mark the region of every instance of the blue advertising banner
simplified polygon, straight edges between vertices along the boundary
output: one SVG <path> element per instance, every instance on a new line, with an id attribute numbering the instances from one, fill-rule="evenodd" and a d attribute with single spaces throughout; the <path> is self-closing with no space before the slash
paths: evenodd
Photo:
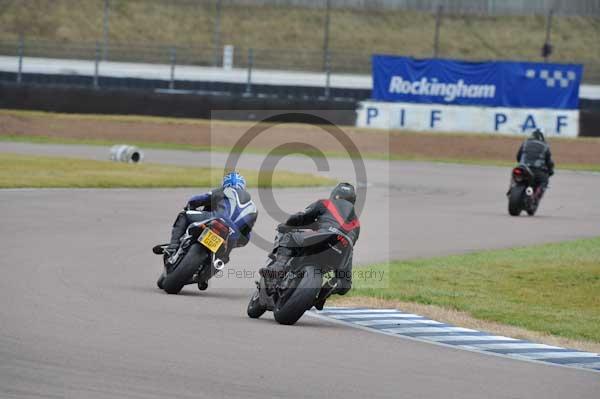
<path id="1" fill-rule="evenodd" d="M 579 101 L 579 88 L 584 66 L 577 64 L 561 64 L 501 61 L 497 62 L 473 62 L 439 59 L 416 59 L 408 57 L 374 55 L 372 59 L 373 77 L 373 99 L 390 102 L 436 103 L 441 104 L 468 105 L 521 108 L 577 109 Z"/>

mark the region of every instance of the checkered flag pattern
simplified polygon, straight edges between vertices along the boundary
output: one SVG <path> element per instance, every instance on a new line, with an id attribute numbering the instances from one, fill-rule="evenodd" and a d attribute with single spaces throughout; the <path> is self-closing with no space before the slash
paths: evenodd
<path id="1" fill-rule="evenodd" d="M 545 81 L 547 87 L 557 87 L 557 85 L 562 88 L 565 88 L 569 86 L 570 82 L 576 80 L 576 73 L 573 71 L 566 71 L 556 70 L 552 71 L 544 69 L 540 70 L 538 75 L 536 70 L 532 69 L 526 70 L 526 77 L 530 79 L 535 79 L 536 77 Z"/>

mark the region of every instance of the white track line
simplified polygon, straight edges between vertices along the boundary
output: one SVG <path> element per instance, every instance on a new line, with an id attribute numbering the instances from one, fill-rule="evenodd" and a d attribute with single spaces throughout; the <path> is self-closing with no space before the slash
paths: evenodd
<path id="1" fill-rule="evenodd" d="M 355 321 L 354 323 L 365 326 L 372 326 L 392 324 L 429 324 L 434 325 L 445 324 L 440 322 L 432 320 L 425 319 L 421 320 L 407 320 L 399 318 L 394 319 L 381 319 L 361 321 Z"/>
<path id="2" fill-rule="evenodd" d="M 430 327 L 409 327 L 393 328 L 381 329 L 381 331 L 398 334 L 417 333 L 426 333 L 449 332 L 478 332 L 475 330 L 458 327 L 436 327 L 432 326 Z"/>
<path id="3" fill-rule="evenodd" d="M 531 359 L 542 360 L 540 359 L 567 358 L 575 358 L 579 357 L 584 358 L 594 357 L 598 357 L 599 362 L 600 358 L 597 353 L 579 352 L 539 352 L 537 353 L 520 353 L 514 354 L 515 356 L 524 357 Z"/>
<path id="4" fill-rule="evenodd" d="M 356 318 L 361 319 L 390 318 L 416 318 L 423 319 L 423 317 L 418 315 L 413 314 L 397 313 L 379 313 L 377 314 L 362 314 L 350 315 L 346 314 L 340 315 L 327 315 L 327 317 L 331 317 L 337 319 L 352 319 Z"/>
<path id="5" fill-rule="evenodd" d="M 568 366 L 571 367 L 576 367 L 581 368 L 590 369 L 594 371 L 600 371 L 600 360 L 599 362 L 585 363 L 569 363 Z M 594 370 L 594 369 L 598 369 L 599 370 Z"/>
<path id="6" fill-rule="evenodd" d="M 465 345 L 477 349 L 488 349 L 486 350 L 495 349 L 564 349 L 564 348 L 542 344 L 530 343 L 499 343 L 495 344 L 483 344 Z"/>
<path id="7" fill-rule="evenodd" d="M 367 309 L 350 309 L 330 310 L 333 308 L 328 308 L 328 310 L 325 310 L 321 312 L 324 314 L 333 313 L 337 314 L 354 313 L 402 313 L 395 309 L 371 309 L 373 310 Z"/>
<path id="8" fill-rule="evenodd" d="M 443 342 L 448 342 L 471 341 L 497 341 L 501 340 L 514 341 L 518 341 L 517 339 L 508 337 L 501 336 L 481 335 L 461 335 L 459 336 L 420 336 L 421 339 L 428 340 Z"/>

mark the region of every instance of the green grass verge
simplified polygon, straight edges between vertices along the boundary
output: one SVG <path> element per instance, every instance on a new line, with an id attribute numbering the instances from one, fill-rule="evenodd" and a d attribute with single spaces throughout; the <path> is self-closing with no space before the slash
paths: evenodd
<path id="1" fill-rule="evenodd" d="M 514 162 L 493 160 L 455 158 L 433 157 L 386 154 L 376 153 L 361 153 L 360 155 L 366 159 L 394 160 L 458 164 L 509 167 L 514 166 Z M 10 135 L 0 135 L 0 142 L 17 142 L 47 144 L 71 144 L 101 146 L 110 146 L 118 144 L 122 144 L 122 141 L 60 138 L 40 136 Z M 181 144 L 154 142 L 128 141 L 128 144 L 148 149 L 199 151 L 232 152 L 232 149 L 227 147 L 213 147 Z M 600 172 L 600 164 L 561 164 L 558 170 L 592 171 Z M 323 153 L 328 157 L 339 158 L 347 158 L 348 154 L 341 152 L 326 152 Z M 258 148 L 247 147 L 244 152 L 252 154 L 264 154 L 268 151 Z M 317 153 L 306 153 L 306 155 L 320 155 Z"/>
<path id="2" fill-rule="evenodd" d="M 11 135 L 0 135 L 0 141 L 9 142 L 18 142 L 40 144 L 66 144 L 81 145 L 104 146 L 111 146 L 119 144 L 124 144 L 122 140 L 84 139 L 64 138 L 41 136 Z M 127 140 L 127 145 L 133 145 L 147 149 L 181 150 L 190 151 L 215 151 L 224 152 L 230 149 L 223 147 L 214 147 L 194 145 L 159 142 L 155 142 L 133 141 Z"/>
<path id="3" fill-rule="evenodd" d="M 388 265 L 377 265 L 367 268 L 374 271 L 388 273 L 386 288 L 373 287 L 373 281 L 357 279 L 349 295 L 357 297 L 371 297 L 432 305 L 468 312 L 472 317 L 565 337 L 600 342 L 600 237 L 561 243 L 521 248 L 479 252 L 468 254 L 420 260 L 394 262 Z"/>
<path id="4" fill-rule="evenodd" d="M 220 184 L 223 171 L 219 169 L 182 167 L 178 166 L 154 164 L 129 164 L 113 162 L 53 157 L 45 157 L 0 153 L 0 188 L 120 188 L 124 187 L 141 188 L 194 187 L 213 187 Z M 248 182 L 249 187 L 273 187 L 277 188 L 292 187 L 327 186 L 335 184 L 333 180 L 309 174 L 275 171 L 272 183 L 259 178 L 257 171 L 241 170 Z"/>
<path id="5" fill-rule="evenodd" d="M 105 122 L 120 122 L 136 124 L 141 123 L 210 126 L 237 126 L 246 128 L 255 124 L 253 121 L 204 119 L 194 118 L 185 118 L 161 116 L 139 115 L 95 114 L 62 113 L 34 110 L 24 110 L 0 108 L 0 116 L 6 116 L 20 118 L 44 118 L 48 124 L 55 120 L 63 120 Z M 377 128 L 369 128 L 350 126 L 342 126 L 343 129 L 348 129 L 357 134 L 378 134 L 396 136 L 418 135 L 422 136 L 459 137 L 488 139 L 495 136 L 486 133 L 458 132 L 446 133 L 405 130 L 393 130 Z M 599 142 L 598 137 L 552 137 L 552 141 L 587 141 L 593 143 Z M 312 129 L 312 126 L 300 123 L 291 123 L 284 126 Z M 514 136 L 515 140 L 520 138 Z"/>
<path id="6" fill-rule="evenodd" d="M 111 1 L 109 39 L 111 46 L 135 44 L 139 51 L 121 51 L 113 47 L 109 53 L 110 60 L 137 60 L 168 62 L 167 46 L 186 46 L 188 51 L 180 50 L 177 55 L 180 63 L 213 64 L 214 52 L 208 47 L 213 45 L 216 14 L 216 1 L 177 1 L 122 0 Z M 256 6 L 223 2 L 219 27 L 221 43 L 234 44 L 236 53 L 244 55 L 249 47 L 255 49 L 255 65 L 262 67 L 282 66 L 321 70 L 325 14 L 323 9 L 285 6 Z M 391 53 L 424 57 L 432 55 L 435 26 L 435 13 L 400 10 L 380 10 L 376 6 L 358 10 L 333 8 L 330 14 L 329 48 L 335 53 L 332 60 L 334 71 L 369 71 L 369 56 L 374 53 Z M 479 15 L 464 15 L 448 14 L 443 17 L 440 35 L 439 54 L 444 57 L 475 59 L 491 59 L 502 58 L 540 60 L 540 47 L 546 36 L 546 18 L 542 15 L 483 17 Z M 103 1 L 78 1 L 75 8 L 72 0 L 20 0 L 0 2 L 0 40 L 16 43 L 20 33 L 24 33 L 28 41 L 51 40 L 64 46 L 74 43 L 94 43 L 102 38 Z M 586 61 L 586 75 L 600 60 L 598 41 L 600 28 L 596 18 L 555 15 L 552 29 L 553 61 Z M 60 46 L 45 48 L 31 46 L 26 50 L 28 55 L 75 56 L 93 58 L 93 48 L 70 55 Z M 143 51 L 145 45 L 165 45 L 165 52 Z M 288 50 L 283 55 L 274 50 Z M 343 56 L 349 51 L 354 57 Z"/>

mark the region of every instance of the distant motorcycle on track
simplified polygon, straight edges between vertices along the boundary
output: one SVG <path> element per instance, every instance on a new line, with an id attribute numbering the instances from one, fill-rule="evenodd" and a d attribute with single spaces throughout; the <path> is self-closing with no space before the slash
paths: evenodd
<path id="1" fill-rule="evenodd" d="M 328 274 L 347 262 L 353 251 L 352 240 L 342 232 L 335 229 L 326 232 L 301 229 L 290 229 L 286 232 L 278 232 L 274 243 L 274 247 L 269 257 L 271 263 L 278 261 L 284 263 L 284 270 L 276 276 L 265 275 L 263 270 L 260 280 L 256 282 L 257 289 L 249 301 L 247 313 L 250 318 L 258 318 L 268 311 L 273 311 L 275 320 L 280 324 L 291 325 L 295 324 L 307 310 L 311 308 L 320 300 L 325 300 L 336 286 L 329 284 Z"/>
<path id="2" fill-rule="evenodd" d="M 227 256 L 227 247 L 228 239 L 232 232 L 231 229 L 223 219 L 211 216 L 207 212 L 207 218 L 189 225 L 184 236 L 181 238 L 179 248 L 170 258 L 165 260 L 165 269 L 157 282 L 157 286 L 170 294 L 178 294 L 184 286 L 190 284 L 197 284 L 200 290 L 206 290 L 208 286 L 208 280 L 224 267 L 223 257 Z M 166 248 L 168 244 L 164 244 L 157 247 Z"/>
<path id="3" fill-rule="evenodd" d="M 539 185 L 535 185 L 535 174 L 528 165 L 520 164 L 512 170 L 510 189 L 507 194 L 508 198 L 508 211 L 511 216 L 519 216 L 524 209 L 530 217 L 535 215 L 545 190 Z"/>

